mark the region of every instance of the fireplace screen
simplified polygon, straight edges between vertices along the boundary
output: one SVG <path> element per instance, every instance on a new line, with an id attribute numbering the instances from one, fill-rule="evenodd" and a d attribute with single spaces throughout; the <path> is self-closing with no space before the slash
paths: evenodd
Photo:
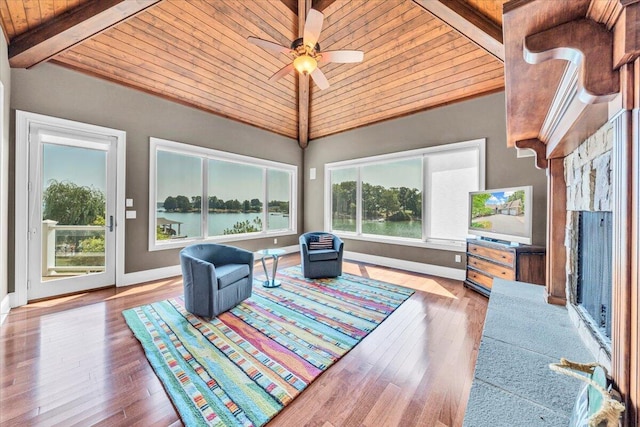
<path id="1" fill-rule="evenodd" d="M 577 292 L 578 304 L 588 314 L 598 330 L 607 337 L 611 338 L 612 274 L 612 212 L 588 212 L 584 211 L 580 213 L 578 243 L 578 269 Z"/>

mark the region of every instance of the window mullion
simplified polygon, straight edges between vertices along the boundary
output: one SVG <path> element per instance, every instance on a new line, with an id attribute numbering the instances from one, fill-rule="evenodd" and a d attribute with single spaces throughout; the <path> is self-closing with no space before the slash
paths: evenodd
<path id="1" fill-rule="evenodd" d="M 209 237 L 209 229 L 208 224 L 209 214 L 209 204 L 208 200 L 209 194 L 208 187 L 209 175 L 208 171 L 209 167 L 209 162 L 207 157 L 201 158 L 202 166 L 202 184 L 201 207 L 201 231 L 202 235 L 205 240 Z"/>
<path id="2" fill-rule="evenodd" d="M 422 194 L 422 239 L 424 241 L 428 241 L 429 237 L 430 223 L 431 218 L 427 211 L 429 198 L 430 198 L 429 177 L 429 155 L 424 155 L 422 159 L 422 179 L 422 183 L 423 187 Z"/>
<path id="3" fill-rule="evenodd" d="M 263 210 L 262 215 L 263 227 L 260 233 L 267 234 L 268 228 L 268 212 L 269 206 L 268 208 L 269 201 L 268 184 L 267 179 L 268 181 L 268 170 L 265 166 L 263 169 L 263 189 L 262 193 L 263 199 Z"/>
<path id="4" fill-rule="evenodd" d="M 357 174 L 356 197 L 356 235 L 362 235 L 362 207 L 363 206 L 362 199 L 362 190 L 361 171 L 361 167 L 356 167 Z"/>

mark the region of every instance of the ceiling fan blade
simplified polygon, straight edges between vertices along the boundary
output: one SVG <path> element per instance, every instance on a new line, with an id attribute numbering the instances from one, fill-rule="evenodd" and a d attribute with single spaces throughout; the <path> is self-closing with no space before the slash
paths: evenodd
<path id="1" fill-rule="evenodd" d="M 290 63 L 281 69 L 269 78 L 269 81 L 273 81 L 274 82 L 280 79 L 286 75 L 294 69 L 293 63 Z"/>
<path id="2" fill-rule="evenodd" d="M 310 9 L 305 23 L 303 35 L 303 43 L 307 46 L 313 49 L 318 41 L 323 24 L 324 15 L 320 12 L 314 9 Z"/>
<path id="3" fill-rule="evenodd" d="M 247 38 L 248 42 L 265 49 L 288 54 L 291 52 L 291 48 L 283 46 L 276 43 L 272 42 L 262 39 L 251 36 Z"/>
<path id="4" fill-rule="evenodd" d="M 318 68 L 316 68 L 310 75 L 316 84 L 319 88 L 321 90 L 327 89 L 330 86 L 328 81 L 326 77 L 322 71 Z"/>
<path id="5" fill-rule="evenodd" d="M 336 51 L 331 51 L 321 52 L 321 56 L 320 61 L 324 62 L 343 63 L 353 63 L 362 62 L 365 54 L 361 51 L 353 50 L 338 50 Z"/>

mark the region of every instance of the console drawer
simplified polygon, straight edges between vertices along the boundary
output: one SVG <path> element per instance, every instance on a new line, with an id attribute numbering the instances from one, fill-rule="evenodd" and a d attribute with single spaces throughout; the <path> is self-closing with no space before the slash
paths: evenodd
<path id="1" fill-rule="evenodd" d="M 514 266 L 515 257 L 513 252 L 507 251 L 500 251 L 502 250 L 486 247 L 485 247 L 472 243 L 468 243 L 468 253 L 489 259 L 490 259 L 502 264 L 508 265 L 512 267 Z"/>
<path id="2" fill-rule="evenodd" d="M 467 280 L 471 281 L 486 287 L 490 289 L 492 285 L 493 278 L 474 270 L 468 269 L 467 272 Z"/>
<path id="3" fill-rule="evenodd" d="M 469 266 L 482 271 L 492 276 L 501 278 L 509 280 L 515 280 L 515 270 L 511 267 L 493 263 L 473 256 L 468 256 L 468 264 Z"/>

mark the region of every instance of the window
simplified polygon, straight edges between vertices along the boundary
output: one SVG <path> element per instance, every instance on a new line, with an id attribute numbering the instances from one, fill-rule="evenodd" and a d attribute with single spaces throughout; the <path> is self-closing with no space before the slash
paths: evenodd
<path id="1" fill-rule="evenodd" d="M 208 173 L 209 171 L 208 194 L 209 207 L 208 226 L 209 236 L 221 236 L 231 234 L 239 234 L 263 231 L 263 215 L 264 185 L 263 168 L 246 164 L 217 160 L 209 160 Z"/>
<path id="2" fill-rule="evenodd" d="M 149 244 L 150 250 L 182 247 L 195 241 L 226 241 L 296 233 L 295 206 L 297 167 L 290 165 L 152 138 L 150 142 L 151 167 L 150 192 L 150 229 Z"/>
<path id="3" fill-rule="evenodd" d="M 330 176 L 332 192 L 332 229 L 338 231 L 356 232 L 356 212 L 357 200 L 356 196 L 357 184 L 357 168 L 348 168 L 346 169 L 339 169 L 331 170 Z"/>
<path id="4" fill-rule="evenodd" d="M 428 186 L 428 199 L 426 205 L 428 212 L 426 220 L 428 221 L 427 234 L 431 239 L 465 240 L 467 232 L 469 192 L 480 190 L 479 183 L 479 163 L 477 150 L 467 149 L 436 152 L 425 156 L 426 181 Z"/>
<path id="5" fill-rule="evenodd" d="M 326 165 L 326 186 L 325 219 L 331 231 L 353 238 L 413 245 L 457 247 L 465 240 L 467 234 L 468 192 L 484 189 L 484 161 L 485 139 L 384 155 L 334 163 Z"/>
<path id="6" fill-rule="evenodd" d="M 365 165 L 361 167 L 362 192 L 362 233 L 385 236 L 414 238 L 420 239 L 422 235 L 422 223 L 421 219 L 422 205 L 422 158 L 411 158 L 405 160 L 384 162 L 372 165 Z"/>
<path id="7" fill-rule="evenodd" d="M 269 231 L 274 230 L 287 230 L 291 228 L 290 206 L 291 202 L 290 198 L 291 194 L 291 174 L 285 171 L 274 169 L 268 169 L 267 174 L 267 189 L 268 207 L 267 228 Z"/>
<path id="8" fill-rule="evenodd" d="M 200 198 L 202 194 L 202 160 L 198 157 L 172 152 L 158 150 L 157 155 L 157 184 L 156 211 L 157 215 L 155 219 L 157 240 L 168 240 L 178 238 L 202 238 L 202 231 L 200 225 Z"/>

